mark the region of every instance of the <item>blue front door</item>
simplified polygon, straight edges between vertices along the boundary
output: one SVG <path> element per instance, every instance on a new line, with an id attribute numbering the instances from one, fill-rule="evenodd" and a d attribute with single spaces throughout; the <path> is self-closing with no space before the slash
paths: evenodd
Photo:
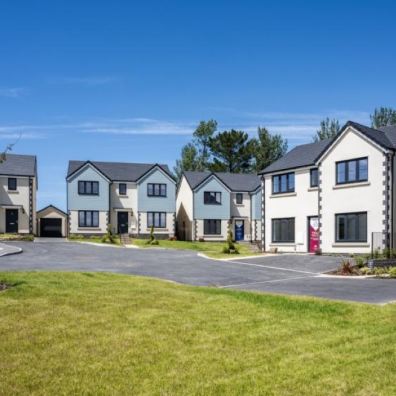
<path id="1" fill-rule="evenodd" d="M 244 239 L 244 221 L 242 220 L 236 220 L 235 223 L 235 239 L 236 241 L 240 241 Z"/>

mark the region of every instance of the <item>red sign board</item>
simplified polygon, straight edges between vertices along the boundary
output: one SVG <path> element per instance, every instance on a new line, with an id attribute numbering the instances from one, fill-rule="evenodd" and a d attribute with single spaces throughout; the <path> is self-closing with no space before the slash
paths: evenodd
<path id="1" fill-rule="evenodd" d="M 319 249 L 319 222 L 317 217 L 312 217 L 310 218 L 309 219 L 309 252 L 314 253 Z"/>

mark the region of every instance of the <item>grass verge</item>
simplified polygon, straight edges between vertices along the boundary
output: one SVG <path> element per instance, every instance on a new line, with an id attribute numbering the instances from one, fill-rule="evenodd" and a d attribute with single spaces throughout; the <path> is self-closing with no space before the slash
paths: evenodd
<path id="1" fill-rule="evenodd" d="M 141 239 L 133 239 L 132 242 L 134 245 L 145 248 L 150 247 L 158 247 L 174 249 L 187 250 L 191 250 L 199 252 L 213 258 L 234 258 L 236 259 L 241 256 L 259 255 L 261 253 L 254 252 L 249 245 L 241 244 L 236 244 L 239 249 L 239 255 L 231 254 L 226 254 L 222 253 L 222 249 L 226 246 L 226 242 L 205 242 L 183 241 L 158 240 L 159 244 L 155 246 L 147 245 L 147 240 Z"/>
<path id="2" fill-rule="evenodd" d="M 0 234 L 0 242 L 11 241 L 34 241 L 34 235 L 30 234 L 12 234 L 2 233 L 4 234 Z"/>
<path id="3" fill-rule="evenodd" d="M 102 241 L 102 237 L 88 236 L 90 237 L 72 237 L 67 239 L 72 242 L 85 242 L 98 243 L 108 245 L 114 245 L 119 246 L 121 245 L 119 237 L 117 236 L 114 237 L 114 243 L 104 242 Z"/>
<path id="4" fill-rule="evenodd" d="M 102 273 L 29 273 L 9 272 L 0 274 L 0 281 L 12 287 L 0 293 L 0 372 L 1 394 L 130 394 L 281 395 L 394 395 L 396 391 L 396 305 L 378 306 L 332 302 L 310 298 L 295 298 L 207 288 L 188 287 L 150 279 Z"/>

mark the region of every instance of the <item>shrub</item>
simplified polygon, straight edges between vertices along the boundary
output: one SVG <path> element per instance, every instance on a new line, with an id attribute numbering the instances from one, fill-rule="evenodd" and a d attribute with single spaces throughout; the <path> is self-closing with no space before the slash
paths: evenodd
<path id="1" fill-rule="evenodd" d="M 235 244 L 233 240 L 233 235 L 231 231 L 228 232 L 227 241 L 227 245 L 223 247 L 222 252 L 226 254 L 239 254 L 239 250 Z"/>
<path id="2" fill-rule="evenodd" d="M 106 234 L 102 237 L 101 241 L 104 243 L 116 244 L 114 243 L 116 243 L 114 234 L 112 233 L 111 228 L 112 227 L 108 226 Z"/>
<path id="3" fill-rule="evenodd" d="M 362 268 L 364 266 L 365 262 L 363 257 L 361 256 L 356 256 L 355 261 L 356 265 L 358 268 Z"/>
<path id="4" fill-rule="evenodd" d="M 150 235 L 148 241 L 147 240 L 146 244 L 151 245 L 159 245 L 159 241 L 155 238 L 154 232 L 154 228 L 155 227 L 151 226 L 150 231 Z"/>
<path id="5" fill-rule="evenodd" d="M 396 278 L 396 267 L 391 267 L 389 270 L 389 276 L 392 278 Z"/>
<path id="6" fill-rule="evenodd" d="M 384 275 L 388 273 L 388 268 L 384 267 L 377 267 L 375 268 L 374 269 L 374 273 L 377 277 L 378 276 Z"/>
<path id="7" fill-rule="evenodd" d="M 380 251 L 379 249 L 375 249 L 373 253 L 373 258 L 375 259 L 379 259 L 380 257 Z"/>
<path id="8" fill-rule="evenodd" d="M 391 251 L 392 253 L 391 249 L 387 248 L 383 249 L 382 253 L 385 258 L 390 259 L 391 257 Z"/>
<path id="9" fill-rule="evenodd" d="M 371 275 L 372 273 L 372 269 L 371 269 L 368 267 L 363 267 L 361 268 L 360 269 L 360 273 L 363 275 Z"/>
<path id="10" fill-rule="evenodd" d="M 351 275 L 355 273 L 356 272 L 351 260 L 343 260 L 338 270 L 338 272 L 342 275 Z"/>

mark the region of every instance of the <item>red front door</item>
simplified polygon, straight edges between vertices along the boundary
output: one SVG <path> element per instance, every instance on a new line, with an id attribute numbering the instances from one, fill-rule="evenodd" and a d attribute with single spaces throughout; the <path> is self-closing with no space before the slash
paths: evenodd
<path id="1" fill-rule="evenodd" d="M 310 253 L 315 253 L 319 248 L 319 224 L 318 217 L 309 217 L 308 220 L 308 248 Z"/>

